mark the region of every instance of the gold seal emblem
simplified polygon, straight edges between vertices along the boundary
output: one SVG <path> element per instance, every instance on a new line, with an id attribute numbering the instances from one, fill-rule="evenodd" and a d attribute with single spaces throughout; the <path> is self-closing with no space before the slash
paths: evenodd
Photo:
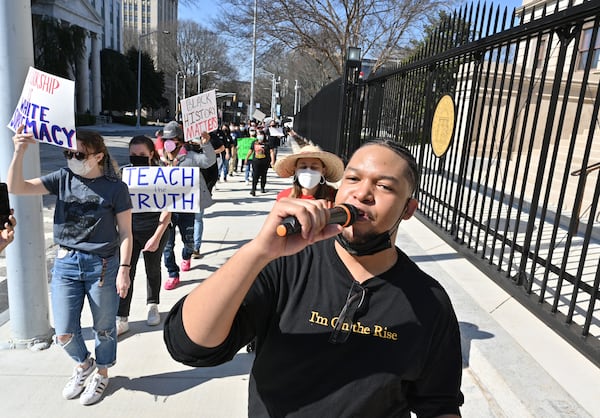
<path id="1" fill-rule="evenodd" d="M 431 137 L 431 141 L 433 152 L 437 157 L 441 157 L 447 152 L 453 137 L 455 121 L 455 108 L 453 100 L 450 95 L 444 95 L 437 103 L 432 122 Z"/>

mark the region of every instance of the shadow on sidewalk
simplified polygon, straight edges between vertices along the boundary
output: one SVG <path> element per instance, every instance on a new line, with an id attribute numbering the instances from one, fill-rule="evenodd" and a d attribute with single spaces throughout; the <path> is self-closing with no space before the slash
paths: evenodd
<path id="1" fill-rule="evenodd" d="M 478 325 L 467 322 L 459 321 L 459 325 L 461 336 L 461 348 L 463 360 L 463 368 L 469 368 L 469 358 L 472 340 L 480 340 L 492 338 L 496 335 L 485 331 L 479 330 Z"/>
<path id="2" fill-rule="evenodd" d="M 249 374 L 254 358 L 254 354 L 243 353 L 239 353 L 231 361 L 219 366 L 206 368 L 195 368 L 183 371 L 162 373 L 135 378 L 131 379 L 124 376 L 117 376 L 111 377 L 106 396 L 110 396 L 117 391 L 122 389 L 139 392 L 145 392 L 156 397 L 159 396 L 171 396 L 188 390 L 202 384 L 215 378 L 219 378 Z"/>

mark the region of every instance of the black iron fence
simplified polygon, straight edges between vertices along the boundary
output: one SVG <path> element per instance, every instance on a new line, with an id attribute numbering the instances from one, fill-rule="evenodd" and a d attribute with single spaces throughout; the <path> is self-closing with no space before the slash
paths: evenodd
<path id="1" fill-rule="evenodd" d="M 600 66 L 600 13 L 598 0 L 552 1 L 553 8 L 523 8 L 511 14 L 492 5 L 473 4 L 445 17 L 411 60 L 395 69 L 379 73 L 362 83 L 347 77 L 339 96 L 351 97 L 340 119 L 340 142 L 335 149 L 342 156 L 349 154 L 363 141 L 377 137 L 391 138 L 408 146 L 418 158 L 422 175 L 418 193 L 421 217 L 433 225 L 457 248 L 472 259 L 506 290 L 600 366 L 600 130 L 598 125 Z"/>

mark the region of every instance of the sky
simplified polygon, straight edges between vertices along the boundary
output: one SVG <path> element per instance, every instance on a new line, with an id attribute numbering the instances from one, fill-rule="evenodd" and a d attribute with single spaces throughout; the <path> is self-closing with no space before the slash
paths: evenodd
<path id="1" fill-rule="evenodd" d="M 187 19 L 195 21 L 205 26 L 209 19 L 218 15 L 220 11 L 219 7 L 219 3 L 212 0 L 196 0 L 196 3 L 200 6 L 191 8 L 185 6 L 180 2 L 178 11 L 179 19 Z M 519 6 L 522 4 L 522 0 L 491 0 L 491 2 L 502 7 L 508 6 L 510 11 L 514 8 Z M 468 1 L 461 4 L 468 3 L 472 2 Z M 481 0 L 482 4 L 485 0 Z"/>
<path id="2" fill-rule="evenodd" d="M 196 22 L 204 27 L 210 27 L 210 20 L 220 14 L 220 3 L 213 0 L 195 0 L 195 3 L 199 6 L 190 7 L 184 5 L 181 1 L 179 2 L 178 15 L 179 20 L 191 20 Z M 490 1 L 496 5 L 501 6 L 501 10 L 506 5 L 509 9 L 509 13 L 516 7 L 521 6 L 523 0 L 487 0 L 488 4 Z M 241 79 L 250 79 L 250 66 L 244 66 L 245 69 L 240 72 Z M 456 9 L 460 8 L 460 4 L 469 4 L 473 1 L 467 1 L 457 4 Z M 482 4 L 485 0 L 480 0 Z"/>

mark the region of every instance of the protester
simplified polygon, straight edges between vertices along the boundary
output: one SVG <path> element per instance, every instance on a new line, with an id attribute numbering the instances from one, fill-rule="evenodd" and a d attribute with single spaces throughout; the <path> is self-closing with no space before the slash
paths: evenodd
<path id="1" fill-rule="evenodd" d="M 272 151 L 270 148 L 262 131 L 260 131 L 257 136 L 257 140 L 253 141 L 246 156 L 246 160 L 251 160 L 252 170 L 252 186 L 250 194 L 255 197 L 256 189 L 259 179 L 261 186 L 261 192 L 265 194 L 266 190 L 267 171 L 272 160 Z"/>
<path id="2" fill-rule="evenodd" d="M 169 166 L 180 166 L 197 167 L 206 169 L 214 165 L 216 161 L 216 156 L 209 133 L 203 133 L 199 144 L 184 143 L 184 136 L 183 131 L 177 122 L 171 121 L 163 129 L 164 146 L 162 164 Z M 185 272 L 191 270 L 191 258 L 194 251 L 194 226 L 196 214 L 192 213 L 177 212 L 172 214 L 171 226 L 168 230 L 167 242 L 164 251 L 164 260 L 169 276 L 164 286 L 165 290 L 171 290 L 176 288 L 180 281 L 180 267 L 176 264 L 174 251 L 175 243 L 175 227 L 179 228 L 180 235 L 184 245 L 182 251 L 181 271 Z M 200 202 L 202 211 L 213 203 L 210 191 L 202 174 L 199 178 Z"/>
<path id="3" fill-rule="evenodd" d="M 278 129 L 278 124 L 276 120 L 272 119 L 269 123 L 269 127 L 264 130 L 266 135 L 269 146 L 273 152 L 272 164 L 275 164 L 277 160 L 278 149 L 281 144 L 281 137 L 280 132 Z"/>
<path id="4" fill-rule="evenodd" d="M 344 165 L 342 160 L 334 154 L 322 150 L 317 146 L 308 145 L 303 147 L 297 152 L 277 161 L 274 166 L 274 169 L 281 178 L 293 177 L 293 186 L 278 193 L 277 200 L 286 197 L 309 199 L 324 199 L 330 202 L 334 202 L 335 198 L 336 189 L 326 182 L 335 183 L 341 179 L 344 169 Z"/>
<path id="5" fill-rule="evenodd" d="M 222 131 L 218 130 L 210 133 L 210 142 L 216 154 L 216 162 L 209 167 L 200 169 L 201 172 L 210 194 L 212 196 L 213 189 L 216 190 L 216 185 L 219 179 L 222 162 L 225 158 L 225 154 L 229 155 L 229 151 L 224 144 L 225 139 Z M 194 249 L 192 254 L 192 258 L 197 259 L 204 258 L 200 251 L 201 249 L 202 239 L 204 228 L 204 224 L 203 220 L 204 216 L 204 207 L 201 207 L 194 217 Z"/>
<path id="6" fill-rule="evenodd" d="M 141 252 L 143 256 L 146 275 L 146 284 L 147 324 L 154 327 L 161 322 L 158 306 L 160 299 L 161 275 L 161 257 L 167 241 L 167 231 L 171 218 L 171 213 L 167 211 L 160 212 L 141 212 L 132 214 L 132 227 L 133 239 L 132 244 L 131 267 L 129 273 L 131 284 L 129 291 L 125 297 L 120 299 L 116 320 L 117 336 L 129 331 L 129 324 L 128 320 L 132 298 L 137 264 Z M 154 147 L 154 143 L 149 137 L 141 135 L 132 138 L 129 143 L 129 153 L 130 163 L 134 166 L 156 166 L 161 164 Z"/>
<path id="7" fill-rule="evenodd" d="M 229 127 L 230 131 L 231 141 L 230 158 L 228 170 L 228 174 L 232 177 L 236 171 L 237 173 L 237 159 L 238 161 L 237 153 L 237 149 L 238 145 L 237 140 L 241 136 L 238 125 L 232 122 Z"/>
<path id="8" fill-rule="evenodd" d="M 225 264 L 174 306 L 165 322 L 164 339 L 172 358 L 191 366 L 213 366 L 231 360 L 242 347 L 256 337 L 256 355 L 249 382 L 249 416 L 286 416 L 311 417 L 325 414 L 331 416 L 408 417 L 411 411 L 422 417 L 458 417 L 463 398 L 460 389 L 462 367 L 459 328 L 450 300 L 440 284 L 421 270 L 395 245 L 399 222 L 410 219 L 417 207 L 417 200 L 411 197 L 418 183 L 418 166 L 408 150 L 387 140 L 364 144 L 350 159 L 336 196 L 336 204 L 353 204 L 360 214 L 355 224 L 345 228 L 328 224 L 330 214 L 325 200 L 283 199 L 275 203 L 258 235 L 234 254 Z M 288 216 L 294 216 L 302 226 L 301 233 L 282 237 L 275 232 Z"/>
<path id="9" fill-rule="evenodd" d="M 3 251 L 14 239 L 14 228 L 16 225 L 16 220 L 14 216 L 14 211 L 15 210 L 11 209 L 11 214 L 9 217 L 7 222 L 5 222 L 4 227 L 0 232 L 0 251 Z"/>
<path id="10" fill-rule="evenodd" d="M 78 129 L 76 135 L 77 151 L 64 150 L 68 168 L 61 169 L 42 177 L 26 180 L 23 176 L 23 159 L 29 144 L 35 144 L 32 133 L 24 134 L 21 126 L 13 138 L 15 149 L 8 173 L 8 188 L 11 193 L 25 195 L 41 195 L 51 193 L 57 196 L 54 218 L 54 241 L 59 247 L 55 260 L 51 283 L 51 297 L 57 342 L 78 365 L 61 393 L 67 399 L 72 399 L 81 394 L 80 403 L 88 406 L 100 400 L 108 384 L 108 368 L 116 363 L 117 338 L 115 320 L 120 297 L 126 297 L 130 284 L 129 270 L 132 244 L 131 221 L 131 202 L 127 185 L 120 180 L 102 137 L 97 133 Z M 95 336 L 95 360 L 87 349 L 81 328 L 81 315 L 85 297 L 87 297 L 93 318 L 93 329 Z M 96 371 L 84 391 L 85 382 L 97 367 Z"/>
<path id="11" fill-rule="evenodd" d="M 222 181 L 227 182 L 227 178 L 229 171 L 229 163 L 232 156 L 233 139 L 228 125 L 223 124 L 220 130 L 216 131 L 221 133 L 221 141 L 223 142 L 224 148 L 223 152 L 221 152 L 221 164 L 219 167 L 219 179 L 222 174 Z"/>
<path id="12" fill-rule="evenodd" d="M 239 137 L 237 141 L 238 145 L 237 149 L 238 159 L 240 162 L 240 172 L 244 171 L 244 180 L 246 185 L 249 185 L 250 169 L 251 165 L 247 159 L 247 155 L 250 149 L 251 144 L 256 140 L 256 129 L 252 127 L 249 131 L 249 136 L 245 136 Z"/>

